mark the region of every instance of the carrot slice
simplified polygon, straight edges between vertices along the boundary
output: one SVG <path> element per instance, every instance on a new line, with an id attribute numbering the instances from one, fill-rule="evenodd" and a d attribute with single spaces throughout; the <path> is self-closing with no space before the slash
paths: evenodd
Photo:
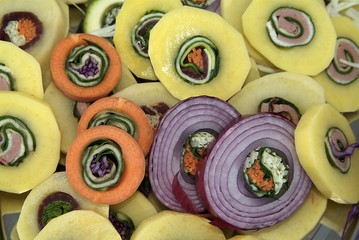
<path id="1" fill-rule="evenodd" d="M 145 157 L 140 147 L 133 137 L 124 131 L 114 126 L 101 126 L 88 129 L 75 138 L 68 152 L 66 159 L 66 174 L 69 182 L 74 189 L 81 195 L 86 198 L 91 200 L 96 203 L 109 204 L 116 204 L 125 200 L 133 194 L 134 194 L 144 177 L 145 171 Z M 95 189 L 87 183 L 84 178 L 88 171 L 92 172 L 94 170 L 83 167 L 82 161 L 83 155 L 91 144 L 99 141 L 112 141 L 118 145 L 122 153 L 123 165 L 124 166 L 118 183 L 104 190 Z M 121 170 L 118 163 L 116 171 Z M 91 177 L 96 178 L 95 173 Z"/>
<path id="2" fill-rule="evenodd" d="M 61 40 L 54 48 L 51 57 L 50 64 L 51 76 L 54 83 L 65 95 L 74 100 L 78 101 L 91 102 L 108 95 L 114 89 L 121 77 L 122 71 L 120 58 L 115 48 L 105 39 L 94 35 L 82 33 L 72 34 Z M 87 46 L 91 45 L 100 51 L 102 51 L 108 60 L 108 66 L 105 70 L 99 59 L 95 59 L 93 54 L 86 56 L 79 54 L 78 58 L 73 60 L 71 69 L 74 70 L 75 74 L 84 78 L 83 85 L 75 82 L 71 80 L 70 76 L 66 70 L 70 64 L 68 61 L 70 54 L 72 54 L 75 48 L 82 46 Z M 99 78 L 98 83 L 92 83 L 94 78 Z M 84 61 L 81 66 L 77 61 Z M 103 71 L 103 74 L 97 73 Z"/>
<path id="3" fill-rule="evenodd" d="M 106 97 L 96 101 L 89 106 L 80 118 L 77 129 L 77 134 L 80 134 L 89 128 L 99 125 L 116 125 L 122 129 L 126 130 L 130 135 L 134 137 L 140 146 L 145 156 L 149 151 L 153 141 L 153 131 L 149 121 L 141 107 L 128 99 L 119 97 Z"/>

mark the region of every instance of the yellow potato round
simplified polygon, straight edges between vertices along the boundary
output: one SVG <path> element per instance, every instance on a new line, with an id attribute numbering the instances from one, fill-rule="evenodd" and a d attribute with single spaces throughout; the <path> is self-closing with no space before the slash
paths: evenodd
<path id="1" fill-rule="evenodd" d="M 333 127 L 339 128 L 345 135 L 349 144 L 355 143 L 355 137 L 349 123 L 345 117 L 338 112 L 335 108 L 328 104 L 319 104 L 313 106 L 304 113 L 295 130 L 295 143 L 298 156 L 301 164 L 308 175 L 314 184 L 321 193 L 328 198 L 336 202 L 350 204 L 359 202 L 359 189 L 356 183 L 359 183 L 359 151 L 355 150 L 354 154 L 351 157 L 351 166 L 347 173 L 344 174 L 340 171 L 332 166 L 329 161 L 326 152 L 324 140 L 328 130 Z"/>
<path id="2" fill-rule="evenodd" d="M 7 166 L 0 164 L 0 190 L 8 192 L 17 193 L 25 192 L 33 188 L 50 176 L 55 172 L 60 156 L 60 145 L 61 137 L 57 121 L 49 105 L 44 101 L 27 94 L 16 92 L 0 92 L 0 116 L 10 115 L 19 118 L 25 123 L 32 132 L 36 141 L 36 150 L 29 155 L 16 167 Z"/>
<path id="3" fill-rule="evenodd" d="M 108 219 L 97 213 L 93 211 L 89 210 L 75 210 L 60 216 L 51 220 L 39 233 L 33 240 L 46 240 L 50 239 L 55 240 L 71 239 L 82 240 L 88 239 L 95 240 L 111 239 L 112 240 L 121 240 L 121 237 Z"/>
<path id="4" fill-rule="evenodd" d="M 175 98 L 184 99 L 193 96 L 205 95 L 214 96 L 226 100 L 240 90 L 248 74 L 251 65 L 247 50 L 242 35 L 217 14 L 206 10 L 184 6 L 168 13 L 161 19 L 151 31 L 149 49 L 149 53 L 152 64 L 156 74 L 161 82 Z M 178 55 L 181 44 L 194 36 L 202 36 L 208 38 L 217 47 L 220 60 L 218 73 L 213 79 L 206 83 L 200 84 L 191 84 L 182 79 L 176 71 L 175 64 L 175 60 Z"/>
<path id="5" fill-rule="evenodd" d="M 109 214 L 109 205 L 105 204 L 96 204 L 84 198 L 74 191 L 67 180 L 65 172 L 55 172 L 54 174 L 30 191 L 23 204 L 22 210 L 17 224 L 17 231 L 21 239 L 26 240 L 26 239 L 30 240 L 34 239 L 36 235 L 40 232 L 38 225 L 38 211 L 42 200 L 51 194 L 58 192 L 62 192 L 66 193 L 70 195 L 76 200 L 79 205 L 79 209 L 85 210 L 91 210 L 107 218 Z"/>
<path id="6" fill-rule="evenodd" d="M 359 73 L 355 80 L 349 84 L 343 85 L 335 83 L 334 81 L 330 79 L 325 70 L 313 78 L 324 88 L 325 92 L 327 101 L 339 111 L 342 112 L 351 112 L 359 110 L 358 91 L 359 93 Z M 357 55 L 359 52 L 359 29 L 355 22 L 349 18 L 340 16 L 332 18 L 332 22 L 335 29 L 337 33 L 337 38 L 341 37 L 349 39 L 354 42 L 357 46 Z M 355 63 L 359 64 L 358 62 Z"/>
<path id="7" fill-rule="evenodd" d="M 296 1 L 286 0 L 253 0 L 242 16 L 243 30 L 245 36 L 251 45 L 267 59 L 277 67 L 286 71 L 300 73 L 308 75 L 316 75 L 326 68 L 334 55 L 336 33 L 324 6 L 319 1 L 307 0 Z M 313 39 L 305 45 L 288 48 L 278 47 L 272 42 L 266 29 L 266 25 L 270 18 L 271 13 L 281 7 L 288 7 L 300 10 L 308 14 L 313 22 L 315 30 Z"/>

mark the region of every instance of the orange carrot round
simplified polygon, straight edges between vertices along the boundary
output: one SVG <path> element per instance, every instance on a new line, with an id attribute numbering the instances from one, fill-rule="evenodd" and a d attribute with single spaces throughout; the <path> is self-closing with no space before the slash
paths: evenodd
<path id="1" fill-rule="evenodd" d="M 89 106 L 80 118 L 77 129 L 77 134 L 80 134 L 89 128 L 101 125 L 114 125 L 128 132 L 132 136 L 133 136 L 141 147 L 142 151 L 146 155 L 149 151 L 153 141 L 153 131 L 149 121 L 141 107 L 128 99 L 119 97 L 105 97 L 96 101 Z"/>
<path id="2" fill-rule="evenodd" d="M 82 33 L 72 34 L 63 39 L 54 47 L 50 61 L 50 67 L 52 79 L 55 85 L 68 97 L 76 101 L 91 102 L 103 97 L 108 96 L 109 94 L 117 84 L 121 77 L 122 71 L 120 58 L 115 48 L 105 39 L 94 35 Z"/>
<path id="3" fill-rule="evenodd" d="M 122 202 L 132 195 L 136 191 L 144 177 L 145 171 L 145 157 L 140 147 L 133 137 L 124 131 L 114 126 L 101 126 L 88 129 L 76 137 L 68 152 L 66 159 L 66 174 L 69 182 L 74 189 L 82 196 L 96 203 L 107 204 L 114 204 Z M 120 153 L 116 155 L 111 153 L 111 148 L 107 148 L 101 153 L 95 146 L 103 146 L 109 142 L 116 146 Z M 120 175 L 118 182 L 111 185 L 102 186 L 102 179 L 106 183 L 113 181 L 107 176 L 112 173 Z M 105 170 L 108 164 L 111 169 L 110 173 L 102 176 L 99 169 Z M 90 162 L 86 162 L 86 155 L 89 155 Z M 90 185 L 87 178 L 91 178 L 93 180 Z M 96 170 L 96 163 L 99 163 L 100 167 Z M 111 166 L 115 168 L 112 172 Z M 106 160 L 107 164 L 103 164 Z"/>

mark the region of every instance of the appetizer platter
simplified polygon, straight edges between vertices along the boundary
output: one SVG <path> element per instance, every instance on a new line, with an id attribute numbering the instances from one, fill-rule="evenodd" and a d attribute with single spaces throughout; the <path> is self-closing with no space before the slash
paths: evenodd
<path id="1" fill-rule="evenodd" d="M 359 37 L 359 0 L 56 0 L 2 0 L 0 10 L 0 186 L 1 240 L 46 239 L 100 239 L 129 240 L 158 239 L 269 240 L 276 239 L 315 240 L 319 239 L 352 240 L 359 238 Z"/>

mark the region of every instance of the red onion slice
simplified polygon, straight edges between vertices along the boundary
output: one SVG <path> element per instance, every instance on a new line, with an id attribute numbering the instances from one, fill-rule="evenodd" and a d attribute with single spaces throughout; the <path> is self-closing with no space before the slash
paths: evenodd
<path id="1" fill-rule="evenodd" d="M 302 204 L 311 188 L 312 184 L 309 178 L 301 166 L 296 153 L 294 142 L 294 132 L 295 126 L 287 120 L 279 116 L 268 113 L 259 113 L 242 119 L 224 131 L 214 144 L 212 149 L 197 171 L 197 184 L 200 195 L 207 209 L 213 214 L 217 221 L 233 227 L 237 229 L 249 229 L 247 230 L 259 229 L 271 226 L 283 220 L 289 216 Z M 282 155 L 289 167 L 289 187 L 282 193 L 274 197 L 258 197 L 250 191 L 244 179 L 243 172 L 243 165 L 248 154 L 255 148 L 265 146 L 274 149 Z"/>
<path id="2" fill-rule="evenodd" d="M 226 102 L 215 97 L 203 96 L 189 98 L 178 103 L 165 113 L 158 127 L 157 133 L 155 136 L 149 158 L 149 176 L 152 188 L 155 195 L 164 205 L 173 210 L 185 212 L 185 211 L 194 212 L 192 211 L 201 212 L 205 210 L 202 203 L 199 199 L 194 180 L 192 183 L 183 177 L 181 170 L 181 158 L 184 145 L 189 135 L 197 131 L 203 129 L 207 129 L 217 133 L 221 132 L 228 124 L 241 117 L 239 112 L 232 106 Z M 188 199 L 182 203 L 177 199 Z"/>

